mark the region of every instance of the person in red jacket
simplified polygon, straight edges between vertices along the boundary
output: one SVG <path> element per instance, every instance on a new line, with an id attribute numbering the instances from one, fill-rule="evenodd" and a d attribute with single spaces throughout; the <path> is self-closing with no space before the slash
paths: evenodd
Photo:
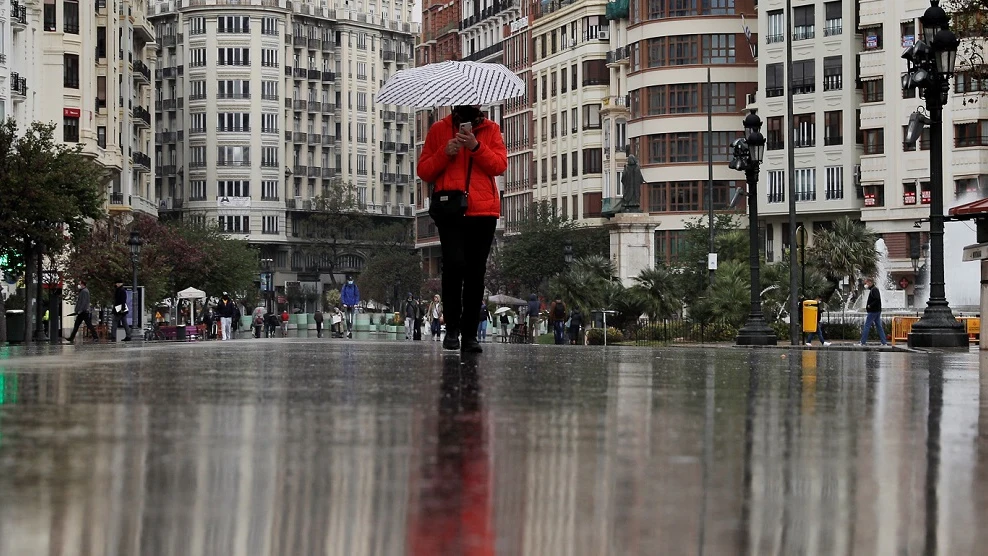
<path id="1" fill-rule="evenodd" d="M 429 130 L 417 167 L 417 174 L 423 181 L 433 184 L 432 204 L 436 204 L 441 192 L 466 192 L 467 205 L 464 216 L 433 216 L 439 232 L 443 259 L 442 284 L 446 333 L 443 343 L 445 349 L 460 349 L 465 352 L 480 353 L 482 349 L 476 337 L 479 314 L 476 309 L 482 302 L 486 267 L 500 210 L 500 198 L 494 178 L 507 170 L 507 154 L 499 126 L 487 118 L 478 106 L 455 106 L 450 115 L 436 123 Z"/>

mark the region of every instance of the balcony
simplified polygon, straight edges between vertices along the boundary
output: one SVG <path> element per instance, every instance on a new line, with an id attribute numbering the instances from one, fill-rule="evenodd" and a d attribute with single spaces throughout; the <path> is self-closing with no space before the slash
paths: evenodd
<path id="1" fill-rule="evenodd" d="M 322 81 L 327 82 L 331 82 L 335 80 L 335 72 L 329 71 L 324 71 L 322 72 L 321 73 L 321 77 Z"/>
<path id="2" fill-rule="evenodd" d="M 396 111 L 385 111 L 381 110 L 381 116 L 384 122 L 394 122 L 396 119 Z"/>
<path id="3" fill-rule="evenodd" d="M 842 74 L 836 74 L 826 75 L 826 73 L 823 77 L 824 87 L 824 91 L 829 91 L 842 90 Z"/>
<path id="4" fill-rule="evenodd" d="M 135 125 L 142 125 L 142 122 L 144 127 L 150 127 L 151 123 L 151 115 L 147 108 L 141 106 L 137 106 L 132 109 L 132 114 L 135 120 Z"/>
<path id="5" fill-rule="evenodd" d="M 293 107 L 294 111 L 305 111 L 307 108 L 307 101 L 303 100 L 293 100 Z"/>
<path id="6" fill-rule="evenodd" d="M 606 64 L 618 63 L 626 60 L 630 60 L 630 48 L 626 47 L 621 47 L 606 53 Z"/>
<path id="7" fill-rule="evenodd" d="M 307 41 L 309 49 L 313 50 L 317 50 L 321 49 L 321 43 L 322 41 L 318 38 L 313 38 L 309 37 Z"/>
<path id="8" fill-rule="evenodd" d="M 307 143 L 307 133 L 303 132 L 294 132 L 293 134 L 292 141 L 296 143 Z"/>
<path id="9" fill-rule="evenodd" d="M 250 168 L 251 164 L 250 160 L 234 160 L 217 160 L 217 167 L 241 167 Z"/>
<path id="10" fill-rule="evenodd" d="M 27 26 L 27 6 L 22 6 L 18 0 L 11 0 L 10 5 L 10 13 L 11 25 L 15 33 L 16 32 L 24 30 Z"/>
<path id="11" fill-rule="evenodd" d="M 216 133 L 250 133 L 250 127 L 248 126 L 216 126 Z"/>
<path id="12" fill-rule="evenodd" d="M 151 158 L 146 154 L 138 151 L 132 152 L 132 158 L 136 171 L 144 173 L 150 172 L 151 168 Z"/>
<path id="13" fill-rule="evenodd" d="M 321 71 L 317 69 L 307 69 L 307 78 L 311 80 L 321 80 Z"/>
<path id="14" fill-rule="evenodd" d="M 163 110 L 168 111 L 172 111 L 176 110 L 177 103 L 177 99 L 174 98 L 170 99 L 165 99 L 161 101 L 162 106 Z"/>
<path id="15" fill-rule="evenodd" d="M 396 52 L 389 50 L 382 50 L 381 52 L 383 61 L 396 61 Z"/>
<path id="16" fill-rule="evenodd" d="M 109 204 L 114 205 L 124 205 L 124 196 L 122 192 L 111 192 L 109 198 Z"/>
<path id="17" fill-rule="evenodd" d="M 155 135 L 155 142 L 160 145 L 163 144 L 175 143 L 177 140 L 177 132 L 156 132 Z"/>
<path id="18" fill-rule="evenodd" d="M 290 110 L 293 106 L 293 99 L 286 96 L 285 101 L 285 108 Z"/>
<path id="19" fill-rule="evenodd" d="M 293 75 L 293 68 L 290 66 L 285 65 L 287 66 L 284 67 L 285 71 L 285 76 L 289 77 Z"/>
<path id="20" fill-rule="evenodd" d="M 325 102 L 323 103 L 322 104 L 322 110 L 323 114 L 330 114 L 334 112 L 335 110 L 335 105 L 331 103 Z"/>
<path id="21" fill-rule="evenodd" d="M 178 72 L 176 67 L 165 67 L 160 70 L 162 77 L 166 79 L 172 79 L 177 78 Z"/>
<path id="22" fill-rule="evenodd" d="M 290 130 L 286 130 L 285 133 L 285 140 L 287 141 L 291 141 L 292 139 L 292 131 Z"/>
<path id="23" fill-rule="evenodd" d="M 400 154 L 405 154 L 409 152 L 410 146 L 408 143 L 397 143 L 397 153 Z"/>
<path id="24" fill-rule="evenodd" d="M 411 176 L 407 174 L 398 174 L 397 177 L 397 184 L 400 185 L 406 185 L 410 184 L 411 180 Z"/>
<path id="25" fill-rule="evenodd" d="M 314 134 L 309 134 L 308 139 L 308 144 L 311 145 L 317 145 L 321 144 L 321 135 L 312 133 Z"/>
<path id="26" fill-rule="evenodd" d="M 402 123 L 402 124 L 410 122 L 409 121 L 409 115 L 406 113 L 400 113 L 397 115 L 397 119 L 398 123 Z"/>
<path id="27" fill-rule="evenodd" d="M 321 168 L 314 166 L 309 166 L 307 174 L 309 178 L 316 178 L 320 177 L 321 173 Z"/>
<path id="28" fill-rule="evenodd" d="M 297 67 L 293 69 L 293 74 L 295 79 L 305 79 L 308 74 L 306 68 L 297 68 Z"/>
<path id="29" fill-rule="evenodd" d="M 27 87 L 27 82 L 26 78 L 22 77 L 21 78 L 17 72 L 11 72 L 10 77 L 10 89 L 15 103 L 22 102 L 26 99 Z"/>
<path id="30" fill-rule="evenodd" d="M 160 38 L 160 45 L 163 47 L 175 47 L 177 43 L 177 36 L 173 34 L 171 35 L 165 35 Z"/>
<path id="31" fill-rule="evenodd" d="M 332 51 L 332 50 L 334 46 L 334 42 L 329 40 L 322 40 L 321 43 L 321 50 L 325 51 L 326 52 Z"/>
<path id="32" fill-rule="evenodd" d="M 498 42 L 481 50 L 462 58 L 463 61 L 479 61 L 489 57 L 502 51 L 503 51 L 504 42 Z M 407 62 L 407 56 L 401 55 L 406 59 L 403 61 Z"/>
<path id="33" fill-rule="evenodd" d="M 392 141 L 381 141 L 381 148 L 383 152 L 395 152 L 396 148 L 396 143 Z"/>
<path id="34" fill-rule="evenodd" d="M 168 165 L 157 166 L 158 175 L 175 175 L 177 167 L 173 163 Z"/>
<path id="35" fill-rule="evenodd" d="M 381 173 L 380 176 L 382 183 L 387 184 L 397 184 L 397 174 L 391 173 Z"/>
<path id="36" fill-rule="evenodd" d="M 332 135 L 325 134 L 321 136 L 321 143 L 325 146 L 331 146 L 335 144 L 336 138 Z"/>
<path id="37" fill-rule="evenodd" d="M 313 112 L 321 112 L 322 108 L 320 102 L 316 101 L 309 101 L 308 104 L 308 111 Z"/>
<path id="38" fill-rule="evenodd" d="M 143 61 L 139 60 L 135 60 L 133 64 L 134 77 L 137 79 L 143 78 L 145 82 L 150 83 L 151 79 L 151 70 Z"/>
<path id="39" fill-rule="evenodd" d="M 326 179 L 333 178 L 335 177 L 336 173 L 335 169 L 333 168 L 328 168 L 324 167 L 323 169 L 322 167 L 322 178 Z"/>
<path id="40" fill-rule="evenodd" d="M 307 173 L 307 166 L 301 165 L 295 165 L 293 169 L 295 175 L 298 176 L 305 176 Z"/>

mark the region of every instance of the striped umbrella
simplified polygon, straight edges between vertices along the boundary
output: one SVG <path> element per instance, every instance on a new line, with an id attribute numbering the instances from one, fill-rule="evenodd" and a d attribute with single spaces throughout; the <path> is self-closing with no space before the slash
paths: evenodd
<path id="1" fill-rule="evenodd" d="M 447 61 L 399 71 L 392 76 L 377 93 L 377 102 L 400 106 L 424 107 L 468 105 L 485 105 L 520 96 L 525 93 L 526 84 L 503 64 L 454 61 Z"/>

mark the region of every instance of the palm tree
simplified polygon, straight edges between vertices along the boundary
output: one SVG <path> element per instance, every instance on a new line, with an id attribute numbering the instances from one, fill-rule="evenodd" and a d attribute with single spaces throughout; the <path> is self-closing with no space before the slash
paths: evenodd
<path id="1" fill-rule="evenodd" d="M 814 244 L 810 251 L 816 266 L 824 273 L 835 289 L 841 279 L 849 276 L 852 280 L 862 275 L 872 275 L 877 271 L 878 254 L 875 247 L 877 236 L 863 224 L 845 216 L 838 219 L 831 228 L 821 230 L 814 235 Z"/>
<path id="2" fill-rule="evenodd" d="M 654 268 L 642 270 L 638 276 L 634 277 L 635 284 L 630 292 L 651 320 L 669 318 L 679 312 L 682 308 L 681 297 L 676 286 L 677 278 L 666 266 L 661 265 Z"/>
<path id="3" fill-rule="evenodd" d="M 572 307 L 576 307 L 586 314 L 590 311 L 598 309 L 606 305 L 607 297 L 607 289 L 615 270 L 613 263 L 606 257 L 593 255 L 576 259 L 568 270 L 550 281 L 551 293 L 560 295 L 565 302 Z"/>

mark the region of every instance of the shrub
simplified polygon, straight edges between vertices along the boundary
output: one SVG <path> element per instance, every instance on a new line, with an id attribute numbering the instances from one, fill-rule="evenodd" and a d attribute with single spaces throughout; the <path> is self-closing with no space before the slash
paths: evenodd
<path id="1" fill-rule="evenodd" d="M 595 328 L 587 331 L 587 343 L 590 345 L 603 345 L 604 341 L 604 333 L 603 329 Z M 613 327 L 608 327 L 606 333 L 606 340 L 608 344 L 623 342 L 625 338 L 622 332 Z"/>

